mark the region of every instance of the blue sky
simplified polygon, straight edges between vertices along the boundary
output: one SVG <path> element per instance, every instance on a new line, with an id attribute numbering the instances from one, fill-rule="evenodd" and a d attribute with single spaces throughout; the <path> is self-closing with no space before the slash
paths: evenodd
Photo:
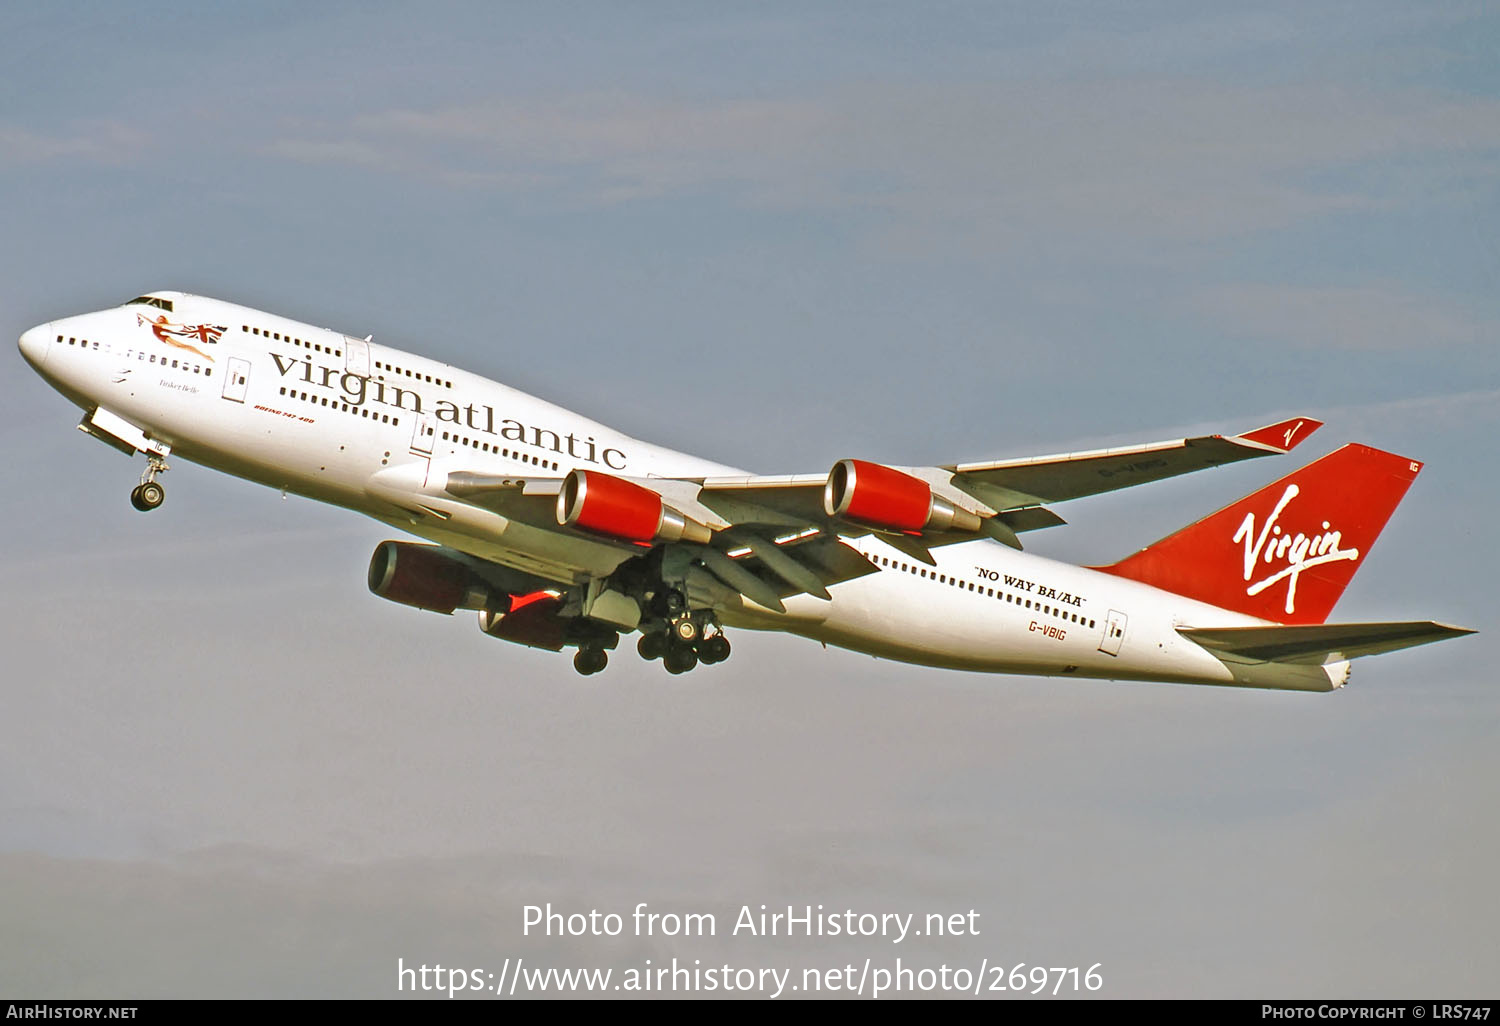
<path id="1" fill-rule="evenodd" d="M 77 418 L 16 356 L 2 381 L 7 438 L 25 473 L 3 508 L 4 637 L 12 660 L 0 729 L 0 889 L 33 931 L 5 991 L 70 995 L 85 963 L 98 992 L 386 995 L 396 957 L 624 964 L 662 947 L 592 943 L 528 947 L 515 928 L 523 902 L 619 907 L 643 900 L 720 911 L 763 901 L 984 909 L 995 932 L 922 956 L 1105 963 L 1113 996 L 1487 993 L 1493 990 L 1496 784 L 1494 441 L 1500 412 L 1497 17 L 1482 4 L 1093 5 L 267 4 L 228 7 L 139 3 L 37 5 L 0 14 L 0 53 L 14 73 L 0 102 L 0 306 L 12 330 L 170 287 L 236 300 L 441 357 L 659 442 L 762 472 L 819 472 L 846 455 L 909 464 L 1009 456 L 1243 428 L 1306 413 L 1329 423 L 1288 465 L 1250 464 L 1062 508 L 1071 526 L 1027 538 L 1031 550 L 1081 562 L 1114 559 L 1347 440 L 1423 458 L 1428 466 L 1337 611 L 1342 619 L 1442 619 L 1481 629 L 1479 637 L 1360 663 L 1346 692 L 1324 697 L 984 677 L 896 666 L 786 638 L 741 636 L 732 662 L 687 681 L 626 659 L 585 682 L 566 663 L 367 596 L 362 573 L 379 525 L 182 464 L 167 477 L 168 505 L 144 519 L 125 500 L 140 468 L 71 429 Z M 708 954 L 805 965 L 875 953 L 859 945 L 724 945 Z"/>

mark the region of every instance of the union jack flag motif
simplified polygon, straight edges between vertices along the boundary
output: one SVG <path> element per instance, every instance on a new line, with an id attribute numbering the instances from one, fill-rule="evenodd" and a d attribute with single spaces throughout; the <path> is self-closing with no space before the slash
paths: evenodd
<path id="1" fill-rule="evenodd" d="M 159 316 L 153 319 L 141 314 L 136 314 L 138 326 L 149 326 L 157 340 L 169 346 L 188 350 L 212 362 L 213 357 L 185 341 L 192 338 L 205 345 L 218 343 L 227 326 L 205 324 L 178 324 L 171 322 L 164 316 Z"/>

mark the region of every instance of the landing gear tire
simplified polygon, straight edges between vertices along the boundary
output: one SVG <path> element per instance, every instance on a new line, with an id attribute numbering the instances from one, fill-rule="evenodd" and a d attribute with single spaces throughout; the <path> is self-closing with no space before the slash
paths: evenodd
<path id="1" fill-rule="evenodd" d="M 169 469 L 163 454 L 150 451 L 147 455 L 147 466 L 137 487 L 133 489 L 130 496 L 132 505 L 138 510 L 144 512 L 152 510 L 160 506 L 164 499 L 164 488 L 155 482 L 155 477 Z"/>
<path id="2" fill-rule="evenodd" d="M 666 651 L 667 641 L 665 634 L 658 632 L 651 632 L 642 635 L 637 644 L 638 655 L 649 661 L 662 658 Z"/>
<path id="3" fill-rule="evenodd" d="M 701 662 L 708 665 L 719 663 L 727 659 L 731 651 L 730 643 L 724 635 L 720 634 L 707 639 L 700 643 L 697 649 L 697 653 Z"/>
<path id="4" fill-rule="evenodd" d="M 575 669 L 579 674 L 587 676 L 600 672 L 606 667 L 608 660 L 607 654 L 603 649 L 589 648 L 581 648 L 575 655 L 573 660 Z"/>
<path id="5" fill-rule="evenodd" d="M 160 506 L 164 499 L 164 488 L 153 481 L 140 484 L 131 491 L 130 500 L 134 508 L 143 512 L 150 511 Z"/>
<path id="6" fill-rule="evenodd" d="M 668 647 L 663 660 L 666 670 L 670 673 L 675 675 L 687 672 L 695 668 L 700 660 L 692 648 L 684 645 L 673 644 Z"/>

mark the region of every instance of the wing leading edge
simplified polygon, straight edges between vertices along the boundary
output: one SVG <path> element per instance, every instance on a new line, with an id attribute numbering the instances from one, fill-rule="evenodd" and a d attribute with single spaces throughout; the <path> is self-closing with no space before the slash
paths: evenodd
<path id="1" fill-rule="evenodd" d="M 1236 435 L 1211 435 L 1125 447 L 1009 460 L 957 464 L 941 468 L 952 472 L 964 488 L 1009 508 L 1076 499 L 1261 456 L 1285 454 L 1323 425 L 1321 421 L 1301 416 Z"/>
<path id="2" fill-rule="evenodd" d="M 1098 494 L 1256 457 L 1285 454 L 1323 425 L 1321 421 L 1302 416 L 1235 435 L 1211 435 L 1116 448 L 1006 460 L 919 467 L 892 467 L 931 485 L 937 495 L 993 522 L 982 532 L 1014 544 L 1013 534 L 1063 524 L 1065 520 L 1045 508 L 1045 504 Z M 797 475 L 703 478 L 699 499 L 732 522 L 778 524 L 827 523 L 822 497 L 828 475 Z M 956 532 L 942 541 L 960 541 L 977 536 L 975 532 Z"/>

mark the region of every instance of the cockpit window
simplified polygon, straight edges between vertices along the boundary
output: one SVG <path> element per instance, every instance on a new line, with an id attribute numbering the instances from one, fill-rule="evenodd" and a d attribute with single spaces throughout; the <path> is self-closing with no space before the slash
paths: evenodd
<path id="1" fill-rule="evenodd" d="M 168 312 L 173 312 L 173 301 L 151 296 L 139 296 L 125 305 L 134 305 L 138 304 L 150 306 L 158 308 Z"/>

